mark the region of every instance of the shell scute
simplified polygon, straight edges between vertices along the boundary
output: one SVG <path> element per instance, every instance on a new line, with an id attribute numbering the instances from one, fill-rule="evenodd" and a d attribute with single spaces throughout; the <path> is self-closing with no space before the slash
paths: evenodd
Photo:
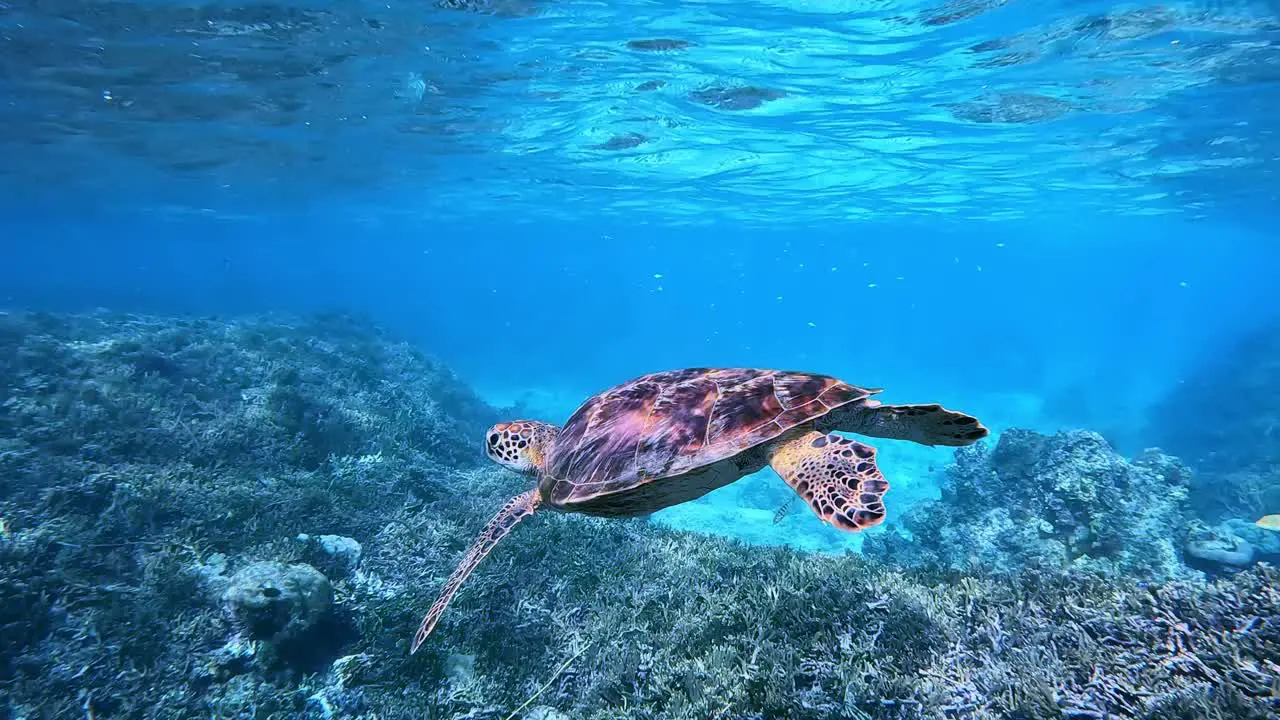
<path id="1" fill-rule="evenodd" d="M 697 453 L 707 444 L 713 409 L 719 394 L 715 383 L 708 377 L 696 377 L 669 386 L 654 402 L 643 431 L 638 439 L 635 458 L 638 471 L 652 477 L 665 476 L 680 455 Z"/>
<path id="2" fill-rule="evenodd" d="M 641 436 L 651 409 L 663 387 L 663 383 L 642 378 L 618 387 L 606 395 L 594 397 L 587 412 L 578 411 L 557 437 L 555 449 L 561 448 L 561 435 L 567 440 L 577 438 L 574 452 L 553 452 L 554 476 L 558 478 L 573 478 L 578 485 L 592 485 L 606 483 L 612 479 L 633 473 L 636 442 Z"/>
<path id="3" fill-rule="evenodd" d="M 716 405 L 715 415 L 710 424 L 710 445 L 727 442 L 736 444 L 771 424 L 785 409 L 775 392 L 774 378 L 769 375 L 759 375 L 726 384 Z"/>
<path id="4" fill-rule="evenodd" d="M 791 373 L 774 376 L 775 394 L 785 409 L 791 410 L 803 407 L 821 398 L 828 393 L 834 391 L 836 396 L 841 396 L 840 389 L 855 390 L 852 386 L 829 377 L 816 375 Z M 845 396 L 851 395 L 846 391 Z"/>

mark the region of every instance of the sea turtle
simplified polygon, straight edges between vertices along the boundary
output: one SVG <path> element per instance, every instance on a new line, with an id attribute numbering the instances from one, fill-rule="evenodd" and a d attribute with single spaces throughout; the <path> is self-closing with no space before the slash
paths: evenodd
<path id="1" fill-rule="evenodd" d="M 869 398 L 881 389 L 857 387 L 830 376 L 801 372 L 740 368 L 693 368 L 646 374 L 586 399 L 561 428 L 541 421 L 520 420 L 495 424 L 485 435 L 487 456 L 505 467 L 536 476 L 537 486 L 509 500 L 478 536 L 425 617 L 410 649 L 416 653 L 467 576 L 516 524 L 542 507 L 596 516 L 623 517 L 646 514 L 700 497 L 770 465 L 822 520 L 846 531 L 859 531 L 881 523 L 886 513 L 882 498 L 890 486 L 876 466 L 874 447 L 834 434 L 838 430 L 874 437 L 908 440 L 927 445 L 966 446 L 988 435 L 988 430 L 974 417 L 935 405 L 885 405 Z"/>

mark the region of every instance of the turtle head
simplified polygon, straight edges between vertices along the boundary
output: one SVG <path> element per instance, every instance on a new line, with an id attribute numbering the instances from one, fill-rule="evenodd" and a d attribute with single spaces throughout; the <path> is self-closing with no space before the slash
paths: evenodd
<path id="1" fill-rule="evenodd" d="M 544 469 L 544 463 L 558 430 L 556 426 L 544 422 L 528 420 L 519 420 L 495 424 L 487 431 L 485 446 L 487 455 L 494 461 L 510 469 L 525 473 L 538 473 Z"/>

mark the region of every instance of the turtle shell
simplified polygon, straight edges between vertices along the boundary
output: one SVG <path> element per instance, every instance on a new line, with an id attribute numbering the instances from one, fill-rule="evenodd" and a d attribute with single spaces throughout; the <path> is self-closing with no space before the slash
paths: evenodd
<path id="1" fill-rule="evenodd" d="M 866 398 L 880 390 L 855 387 L 832 377 L 809 373 L 743 368 L 722 369 L 694 368 L 647 374 L 595 395 L 582 404 L 559 431 L 546 462 L 552 503 L 571 505 L 703 468 L 773 439 L 792 428 L 815 419 L 840 406 Z"/>

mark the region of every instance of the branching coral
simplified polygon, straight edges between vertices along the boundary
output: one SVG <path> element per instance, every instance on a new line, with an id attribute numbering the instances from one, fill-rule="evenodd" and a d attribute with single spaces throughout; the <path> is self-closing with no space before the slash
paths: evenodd
<path id="1" fill-rule="evenodd" d="M 980 454 L 962 462 L 951 500 L 961 508 L 1017 495 L 1004 509 L 1011 527 L 1028 507 L 1041 514 L 1060 547 L 1099 553 L 1114 566 L 1109 574 L 1080 574 L 1051 563 L 996 579 L 949 570 L 902 569 L 854 556 L 810 555 L 663 530 L 650 524 L 543 513 L 512 534 L 475 573 L 422 651 L 410 658 L 406 645 L 440 584 L 494 508 L 528 481 L 485 464 L 474 443 L 492 413 L 438 367 L 358 325 L 336 320 L 297 323 L 168 321 L 146 318 L 10 316 L 0 323 L 0 405 L 0 658 L 0 714 L 26 718 L 503 719 L 533 696 L 526 717 L 608 720 L 911 718 L 1244 718 L 1275 717 L 1280 662 L 1280 574 L 1260 565 L 1206 585 L 1188 581 L 1141 583 L 1125 573 L 1159 574 L 1113 549 L 1129 541 L 1108 512 L 1132 513 L 1129 528 L 1169 522 L 1126 504 L 1127 492 L 1163 492 L 1176 485 L 1169 460 L 1149 456 L 1129 464 L 1099 452 L 1092 437 L 1025 438 L 996 460 Z M 332 606 L 325 619 L 311 618 L 305 646 L 276 652 L 224 613 L 221 599 L 253 563 L 319 562 L 320 536 L 343 535 L 351 560 L 332 568 Z M 1065 463 L 1084 463 L 1088 476 L 1053 472 Z M 1047 484 L 1013 487 L 1043 475 Z"/>

